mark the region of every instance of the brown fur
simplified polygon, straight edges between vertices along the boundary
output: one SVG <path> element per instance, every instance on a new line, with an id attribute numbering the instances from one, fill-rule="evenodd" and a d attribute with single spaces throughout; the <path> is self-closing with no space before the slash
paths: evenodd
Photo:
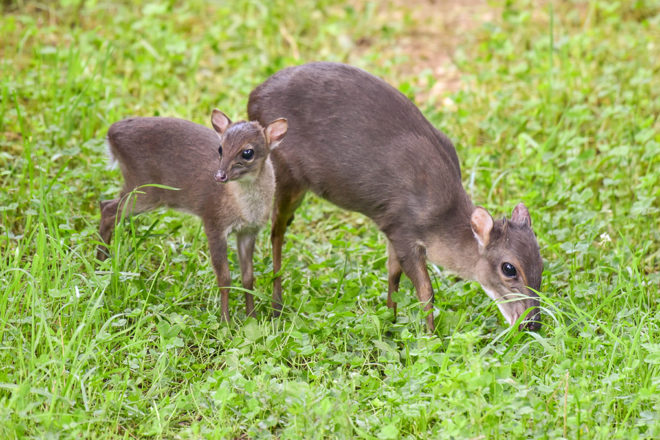
<path id="1" fill-rule="evenodd" d="M 360 212 L 372 219 L 388 239 L 388 307 L 397 308 L 390 295 L 397 290 L 402 271 L 411 279 L 425 310 L 432 311 L 433 292 L 425 264 L 427 258 L 469 279 L 476 279 L 490 292 L 509 321 L 530 306 L 533 310 L 529 328 L 537 328 L 538 297 L 523 284 L 526 279 L 535 290 L 540 286 L 542 262 L 525 205 L 517 207 L 512 216 L 517 226 L 504 230 L 504 225 L 496 224 L 485 209 L 475 207 L 462 186 L 459 161 L 451 141 L 431 125 L 409 99 L 383 81 L 357 68 L 335 63 L 312 63 L 279 71 L 251 93 L 248 105 L 249 118 L 263 123 L 281 115 L 289 120 L 290 129 L 283 148 L 272 153 L 276 175 L 276 186 L 271 237 L 273 248 L 273 269 L 276 274 L 281 268 L 281 252 L 286 228 L 306 191 L 310 190 L 343 208 Z M 520 274 L 515 282 L 503 276 L 501 266 L 509 257 Z M 276 309 L 281 307 L 282 293 L 280 276 L 274 279 L 273 302 Z M 513 292 L 522 292 L 521 301 L 502 303 Z M 434 326 L 432 313 L 427 313 L 427 326 L 433 332 Z"/>
<path id="2" fill-rule="evenodd" d="M 274 192 L 274 174 L 269 158 L 270 149 L 277 145 L 286 131 L 286 121 L 278 120 L 264 130 L 258 122 L 238 122 L 233 124 L 225 115 L 216 110 L 213 115 L 213 123 L 216 131 L 188 121 L 172 118 L 132 118 L 113 123 L 108 132 L 108 143 L 113 157 L 118 161 L 124 180 L 124 185 L 118 199 L 101 202 L 100 236 L 105 243 L 109 243 L 118 218 L 148 211 L 160 206 L 182 210 L 196 215 L 202 219 L 209 244 L 210 254 L 221 292 L 222 317 L 228 321 L 228 288 L 231 283 L 227 257 L 227 234 L 237 231 L 237 246 L 243 287 L 250 291 L 253 287 L 253 255 L 256 232 L 267 222 Z M 247 316 L 253 315 L 253 295 L 245 292 Z M 284 132 L 267 142 L 267 134 L 276 126 L 281 128 L 283 123 Z M 103 260 L 108 256 L 108 247 L 100 245 L 97 252 L 98 259 Z M 248 147 L 254 150 L 254 157 L 247 162 L 240 154 Z M 228 183 L 222 184 L 215 181 L 220 169 L 228 175 Z M 143 186 L 150 184 L 159 184 L 179 189 L 172 190 Z M 221 144 L 223 149 L 222 160 L 217 150 Z"/>

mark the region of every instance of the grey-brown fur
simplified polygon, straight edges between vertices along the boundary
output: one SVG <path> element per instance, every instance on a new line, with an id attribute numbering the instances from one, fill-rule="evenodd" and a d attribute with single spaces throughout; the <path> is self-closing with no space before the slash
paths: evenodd
<path id="1" fill-rule="evenodd" d="M 274 174 L 269 158 L 270 149 L 277 145 L 286 132 L 286 121 L 279 120 L 263 129 L 258 122 L 242 122 L 233 123 L 223 114 L 215 109 L 212 120 L 216 131 L 185 120 L 155 117 L 126 119 L 113 124 L 108 131 L 108 143 L 112 155 L 118 162 L 125 182 L 118 199 L 101 202 L 100 236 L 105 243 L 109 243 L 119 214 L 124 217 L 163 206 L 195 214 L 202 219 L 218 284 L 221 289 L 222 318 L 228 319 L 228 288 L 231 282 L 227 257 L 227 235 L 234 230 L 237 234 L 237 244 L 243 287 L 249 290 L 253 289 L 253 254 L 256 232 L 268 221 L 274 190 Z M 247 316 L 253 315 L 253 299 L 251 293 L 245 293 Z M 108 256 L 107 246 L 99 246 L 97 256 L 101 261 Z M 242 159 L 241 154 L 247 147 L 255 152 L 250 160 Z M 179 190 L 172 190 L 143 186 L 150 184 L 165 185 Z M 223 173 L 228 183 L 223 184 L 216 181 L 219 173 Z M 222 160 L 217 149 L 221 144 L 223 148 Z M 274 134 L 273 127 L 280 129 Z M 139 191 L 130 196 L 135 189 Z"/>
<path id="2" fill-rule="evenodd" d="M 397 289 L 402 271 L 411 279 L 426 310 L 432 310 L 433 294 L 426 266 L 426 258 L 468 278 L 479 280 L 498 301 L 508 298 L 509 289 L 520 290 L 506 280 L 495 283 L 501 256 L 516 257 L 519 271 L 533 282 L 532 288 L 539 288 L 542 263 L 535 238 L 529 225 L 511 228 L 504 234 L 484 209 L 475 207 L 462 186 L 459 162 L 451 141 L 432 126 L 410 100 L 382 80 L 354 67 L 333 63 L 312 63 L 281 70 L 251 92 L 248 107 L 248 118 L 263 123 L 279 116 L 288 118 L 290 128 L 283 148 L 274 152 L 272 158 L 277 178 L 271 236 L 273 247 L 274 272 L 279 272 L 284 233 L 306 191 L 310 190 L 343 208 L 360 212 L 372 219 L 388 238 L 388 306 L 396 308 L 390 294 Z M 539 305 L 536 295 L 524 287 L 524 299 L 514 306 L 510 303 L 499 305 L 509 320 L 522 310 Z M 274 279 L 273 304 L 276 310 L 281 306 L 281 278 Z M 480 246 L 475 230 L 479 230 L 488 245 Z M 430 330 L 434 329 L 433 316 L 429 314 L 426 322 Z"/>

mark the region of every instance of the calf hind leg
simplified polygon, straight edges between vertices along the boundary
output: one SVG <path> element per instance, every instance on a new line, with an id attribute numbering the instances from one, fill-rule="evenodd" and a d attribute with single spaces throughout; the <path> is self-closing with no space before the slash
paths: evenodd
<path id="1" fill-rule="evenodd" d="M 99 225 L 99 234 L 105 245 L 102 244 L 97 247 L 97 259 L 101 261 L 105 260 L 109 255 L 109 251 L 106 245 L 110 244 L 116 221 L 117 210 L 120 200 L 121 199 L 116 199 L 112 200 L 105 200 L 100 202 L 101 219 Z"/>
<path id="2" fill-rule="evenodd" d="M 148 193 L 142 194 L 138 197 L 132 193 L 122 192 L 120 198 L 109 200 L 104 200 L 100 202 L 101 217 L 99 227 L 99 234 L 104 244 L 97 246 L 97 259 L 102 261 L 109 257 L 109 251 L 107 245 L 109 245 L 118 219 L 122 219 L 132 215 L 152 209 L 157 205 L 152 196 L 150 198 Z"/>

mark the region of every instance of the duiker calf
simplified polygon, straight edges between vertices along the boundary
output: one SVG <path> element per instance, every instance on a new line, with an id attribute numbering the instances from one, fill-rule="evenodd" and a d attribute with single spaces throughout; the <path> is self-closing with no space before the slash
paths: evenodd
<path id="1" fill-rule="evenodd" d="M 212 115 L 212 124 L 216 131 L 182 119 L 156 117 L 130 118 L 113 124 L 108 131 L 108 140 L 111 157 L 118 162 L 125 182 L 119 198 L 101 202 L 100 236 L 105 243 L 110 243 L 117 219 L 163 206 L 195 214 L 202 219 L 209 244 L 211 258 L 221 292 L 222 317 L 228 321 L 228 288 L 231 282 L 227 256 L 227 235 L 234 230 L 237 235 L 237 245 L 243 287 L 249 290 L 253 289 L 253 256 L 256 234 L 267 222 L 271 209 L 275 183 L 273 169 L 268 155 L 283 139 L 287 131 L 286 119 L 275 118 L 263 127 L 257 122 L 233 122 L 216 108 Z M 254 308 L 253 296 L 246 292 L 246 314 L 252 317 Z M 102 261 L 108 254 L 108 247 L 100 245 L 96 256 Z M 179 189 L 172 190 L 145 185 L 151 184 L 163 185 Z M 136 188 L 135 197 L 129 196 Z"/>
<path id="2" fill-rule="evenodd" d="M 343 208 L 359 212 L 371 218 L 388 238 L 388 307 L 397 308 L 391 296 L 398 288 L 402 271 L 412 280 L 420 300 L 428 312 L 426 323 L 430 331 L 434 330 L 432 285 L 426 267 L 426 258 L 468 279 L 478 280 L 512 326 L 529 308 L 526 325 L 530 330 L 539 328 L 539 300 L 535 291 L 540 288 L 543 265 L 527 208 L 521 203 L 514 208 L 510 219 L 494 220 L 485 209 L 474 205 L 462 186 L 459 162 L 452 142 L 429 123 L 410 100 L 382 80 L 359 69 L 342 64 L 319 62 L 285 69 L 273 75 L 251 93 L 248 105 L 249 118 L 263 123 L 279 116 L 287 118 L 290 128 L 283 147 L 272 154 L 277 180 L 272 222 L 273 270 L 277 274 L 281 267 L 281 253 L 285 230 L 308 189 Z M 273 305 L 276 310 L 281 309 L 282 296 L 281 277 L 274 280 Z"/>

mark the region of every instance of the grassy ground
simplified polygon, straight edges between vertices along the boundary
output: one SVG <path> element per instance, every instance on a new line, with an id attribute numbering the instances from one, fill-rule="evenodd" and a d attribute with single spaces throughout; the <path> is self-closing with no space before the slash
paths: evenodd
<path id="1" fill-rule="evenodd" d="M 460 35 L 452 58 L 461 81 L 454 91 L 438 90 L 432 70 L 411 69 L 417 53 L 399 43 L 423 36 L 419 15 L 404 8 L 427 8 L 421 17 L 444 16 L 443 3 L 397 2 L 384 6 L 365 2 L 245 0 L 226 2 L 135 2 L 63 0 L 56 3 L 3 2 L 0 29 L 0 437 L 5 438 L 500 438 L 658 438 L 660 434 L 660 231 L 660 5 L 658 1 L 513 2 L 486 4 L 490 18 Z M 503 216 L 520 200 L 529 206 L 545 260 L 543 288 L 546 326 L 537 334 L 510 330 L 477 284 L 464 282 L 430 266 L 436 293 L 437 332 L 426 335 L 410 282 L 403 282 L 396 323 L 386 305 L 385 240 L 367 220 L 310 197 L 299 211 L 285 243 L 285 314 L 276 320 L 269 317 L 270 261 L 267 231 L 260 236 L 256 258 L 258 318 L 245 320 L 241 291 L 236 291 L 230 303 L 233 323 L 221 323 L 215 280 L 200 222 L 186 215 L 164 211 L 141 216 L 119 228 L 111 259 L 99 265 L 94 258 L 99 198 L 114 198 L 120 185 L 119 171 L 106 169 L 103 138 L 110 123 L 130 115 L 174 115 L 206 124 L 216 105 L 234 118 L 243 117 L 248 91 L 281 67 L 318 59 L 350 62 L 382 76 L 417 101 L 429 119 L 456 141 L 466 186 L 476 202 Z M 238 285 L 236 260 L 232 252 L 232 268 Z"/>

